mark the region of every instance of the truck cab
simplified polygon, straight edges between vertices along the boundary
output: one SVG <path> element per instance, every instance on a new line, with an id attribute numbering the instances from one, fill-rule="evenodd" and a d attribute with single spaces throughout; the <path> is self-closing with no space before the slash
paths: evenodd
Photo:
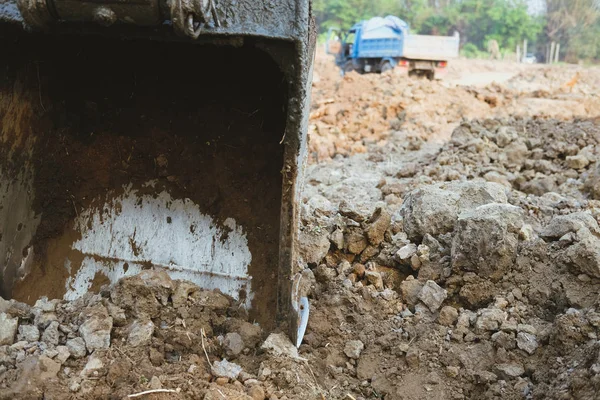
<path id="1" fill-rule="evenodd" d="M 337 28 L 330 28 L 326 45 L 328 54 L 334 54 L 336 64 L 341 70 L 342 74 L 352 71 L 360 73 L 367 73 L 374 72 L 378 73 L 390 70 L 397 64 L 397 60 L 393 59 L 395 54 L 382 54 L 383 47 L 388 47 L 392 52 L 396 52 L 397 43 L 384 43 L 391 41 L 398 41 L 403 32 L 398 31 L 391 37 L 387 37 L 386 33 L 381 31 L 381 26 L 373 29 L 370 19 L 369 21 L 362 21 L 354 25 L 348 31 L 342 32 Z M 372 36 L 379 37 L 378 43 L 373 43 Z M 337 46 L 332 44 L 333 41 L 338 41 Z M 368 37 L 363 37 L 366 32 Z M 331 40 L 334 36 L 337 40 Z M 407 30 L 409 25 L 405 25 Z M 379 32 L 374 32 L 374 30 L 379 30 Z"/>
<path id="2" fill-rule="evenodd" d="M 335 63 L 341 69 L 342 75 L 346 72 L 355 71 L 362 72 L 359 64 L 355 64 L 354 59 L 356 58 L 355 47 L 357 36 L 360 32 L 360 23 L 354 25 L 351 29 L 345 32 L 341 32 L 339 28 L 330 28 L 328 32 L 328 36 L 326 44 L 326 50 L 327 54 L 335 55 Z"/>

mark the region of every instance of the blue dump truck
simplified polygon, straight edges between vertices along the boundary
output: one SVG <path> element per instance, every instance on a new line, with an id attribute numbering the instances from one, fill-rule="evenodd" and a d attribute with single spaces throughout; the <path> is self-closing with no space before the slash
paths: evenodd
<path id="1" fill-rule="evenodd" d="M 334 28 L 330 29 L 326 44 L 327 54 L 336 54 L 336 63 L 341 69 L 343 73 L 354 71 L 361 73 L 380 73 L 396 68 L 410 75 L 424 76 L 430 79 L 439 78 L 444 74 L 449 60 L 458 57 L 460 39 L 457 31 L 453 36 L 414 35 L 410 33 L 409 25 L 398 17 L 388 16 L 384 18 L 378 17 L 357 23 L 350 30 L 343 32 Z"/>

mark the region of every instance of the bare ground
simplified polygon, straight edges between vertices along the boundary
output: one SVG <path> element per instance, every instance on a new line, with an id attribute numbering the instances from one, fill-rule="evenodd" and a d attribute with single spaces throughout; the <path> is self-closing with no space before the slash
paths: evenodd
<path id="1" fill-rule="evenodd" d="M 311 312 L 306 335 L 297 355 L 285 338 L 264 333 L 231 299 L 150 270 L 74 302 L 42 300 L 32 308 L 15 302 L 0 302 L 0 398 L 43 398 L 120 399 L 149 390 L 166 390 L 138 396 L 150 399 L 524 399 L 595 399 L 600 389 L 600 203 L 598 70 L 575 67 L 526 66 L 504 63 L 456 61 L 445 81 L 431 82 L 390 74 L 340 77 L 329 59 L 318 55 L 310 127 L 311 162 L 307 174 L 300 233 Z M 577 83 L 566 86 L 577 75 Z"/>

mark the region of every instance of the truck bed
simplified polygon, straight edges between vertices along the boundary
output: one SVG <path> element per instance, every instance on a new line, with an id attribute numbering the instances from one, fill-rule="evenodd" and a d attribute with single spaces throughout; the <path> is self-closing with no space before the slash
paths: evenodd
<path id="1" fill-rule="evenodd" d="M 414 35 L 410 34 L 405 37 L 404 42 L 402 57 L 409 59 L 424 60 L 446 60 L 459 57 L 459 36 L 444 36 Z"/>

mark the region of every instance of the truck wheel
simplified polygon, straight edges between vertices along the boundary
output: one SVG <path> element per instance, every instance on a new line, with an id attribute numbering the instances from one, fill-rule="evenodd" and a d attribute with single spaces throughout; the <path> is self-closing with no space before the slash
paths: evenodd
<path id="1" fill-rule="evenodd" d="M 427 79 L 431 81 L 435 80 L 434 79 L 434 73 L 435 75 L 434 71 L 427 71 L 426 74 Z"/>
<path id="2" fill-rule="evenodd" d="M 381 67 L 381 73 L 384 73 L 393 69 L 393 67 L 390 62 L 386 61 Z"/>
<path id="3" fill-rule="evenodd" d="M 347 72 L 355 71 L 355 69 L 352 61 L 347 61 L 344 65 L 343 69 L 344 73 L 349 73 Z"/>

